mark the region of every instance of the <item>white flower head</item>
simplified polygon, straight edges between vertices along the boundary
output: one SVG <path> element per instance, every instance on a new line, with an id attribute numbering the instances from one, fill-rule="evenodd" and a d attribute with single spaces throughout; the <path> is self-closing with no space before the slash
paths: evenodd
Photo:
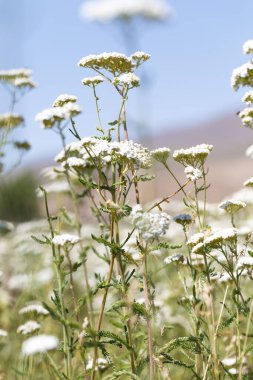
<path id="1" fill-rule="evenodd" d="M 183 263 L 184 261 L 184 256 L 181 254 L 175 254 L 171 256 L 170 256 L 165 259 L 164 258 L 164 262 L 165 264 L 178 263 Z"/>
<path id="2" fill-rule="evenodd" d="M 82 80 L 83 85 L 86 86 L 97 86 L 99 84 L 104 82 L 105 80 L 101 75 L 97 75 L 99 76 L 87 77 Z"/>
<path id="3" fill-rule="evenodd" d="M 63 107 L 51 107 L 53 108 L 49 108 L 42 111 L 36 115 L 35 120 L 41 123 L 42 128 L 52 128 L 55 124 L 67 119 L 69 115 L 66 110 L 65 111 Z"/>
<path id="4" fill-rule="evenodd" d="M 243 125 L 247 127 L 252 128 L 253 126 L 253 108 L 249 107 L 248 107 L 239 113 L 239 118 L 240 116 Z"/>
<path id="5" fill-rule="evenodd" d="M 77 235 L 65 234 L 60 234 L 62 235 L 57 235 L 52 239 L 52 243 L 57 246 L 68 248 L 71 247 L 76 244 L 80 242 L 80 237 L 76 236 Z"/>
<path id="6" fill-rule="evenodd" d="M 118 85 L 127 86 L 132 88 L 133 87 L 138 87 L 140 84 L 140 79 L 138 76 L 131 72 L 127 73 L 124 73 L 114 78 L 112 82 L 113 84 Z"/>
<path id="7" fill-rule="evenodd" d="M 173 156 L 174 160 L 182 164 L 187 167 L 187 166 L 191 166 L 195 168 L 200 165 L 203 165 L 208 155 L 209 155 L 213 148 L 213 146 L 208 144 L 201 144 L 187 149 L 183 149 L 177 150 L 173 153 Z"/>
<path id="8" fill-rule="evenodd" d="M 192 167 L 194 166 L 187 166 L 184 171 L 186 175 L 187 179 L 188 179 L 193 182 L 198 180 L 202 178 L 203 178 L 203 173 L 197 168 Z"/>
<path id="9" fill-rule="evenodd" d="M 242 86 L 250 86 L 250 88 L 253 84 L 253 64 L 252 62 L 248 62 L 233 70 L 232 76 L 231 79 L 231 86 L 236 90 L 237 90 Z"/>
<path id="10" fill-rule="evenodd" d="M 252 177 L 248 179 L 243 183 L 244 186 L 249 187 L 253 187 L 253 177 Z"/>
<path id="11" fill-rule="evenodd" d="M 7 113 L 3 114 L 0 114 L 0 128 L 14 128 L 24 123 L 24 118 L 20 115 L 12 113 Z"/>
<path id="12" fill-rule="evenodd" d="M 166 163 L 170 155 L 171 150 L 169 148 L 163 147 L 164 148 L 159 148 L 150 152 L 151 156 L 157 161 L 163 164 L 167 164 Z"/>
<path id="13" fill-rule="evenodd" d="M 77 101 L 77 97 L 73 95 L 66 94 L 62 94 L 58 96 L 53 103 L 52 107 L 61 107 L 66 104 L 69 103 L 75 103 Z"/>
<path id="14" fill-rule="evenodd" d="M 246 41 L 243 45 L 243 53 L 246 54 L 253 54 L 253 40 L 250 40 Z"/>
<path id="15" fill-rule="evenodd" d="M 230 214 L 234 214 L 235 213 L 241 209 L 246 207 L 246 203 L 242 202 L 238 200 L 234 199 L 235 200 L 229 200 L 221 202 L 218 207 L 223 210 Z"/>
<path id="16" fill-rule="evenodd" d="M 33 314 L 45 316 L 49 315 L 49 314 L 48 310 L 44 308 L 41 304 L 35 303 L 33 304 L 28 304 L 28 305 L 24 307 L 19 310 L 19 314 Z"/>
<path id="17" fill-rule="evenodd" d="M 144 212 L 140 205 L 134 206 L 130 215 L 131 221 L 139 231 L 145 241 L 151 241 L 160 237 L 167 233 L 170 223 L 170 219 L 169 215 L 163 212 L 161 213 Z"/>
<path id="18" fill-rule="evenodd" d="M 242 99 L 242 101 L 246 103 L 248 105 L 252 104 L 253 102 L 253 90 L 249 90 L 251 91 L 246 92 Z"/>
<path id="19" fill-rule="evenodd" d="M 32 337 L 24 341 L 22 347 L 22 354 L 26 356 L 35 355 L 33 354 L 41 353 L 45 353 L 51 350 L 54 350 L 58 348 L 59 344 L 59 339 L 52 335 L 47 335 L 43 334 L 45 335 L 40 335 Z"/>
<path id="20" fill-rule="evenodd" d="M 131 59 L 124 54 L 113 52 L 107 53 L 106 52 L 96 55 L 89 55 L 83 58 L 78 62 L 78 66 L 93 69 L 103 69 L 108 71 L 112 73 L 118 73 L 118 74 L 131 72 L 133 67 L 133 63 Z"/>
<path id="21" fill-rule="evenodd" d="M 31 321 L 28 321 L 24 324 L 18 327 L 17 332 L 18 333 L 23 334 L 21 335 L 26 335 L 30 334 L 39 330 L 41 326 L 38 322 L 30 320 Z"/>
<path id="22" fill-rule="evenodd" d="M 131 58 L 135 63 L 137 67 L 144 62 L 150 59 L 151 57 L 150 55 L 144 52 L 140 51 L 137 51 L 131 55 Z"/>

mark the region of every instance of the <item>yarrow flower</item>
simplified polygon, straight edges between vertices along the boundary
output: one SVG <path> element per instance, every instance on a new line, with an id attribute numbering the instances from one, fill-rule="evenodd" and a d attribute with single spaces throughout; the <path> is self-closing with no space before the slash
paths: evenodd
<path id="1" fill-rule="evenodd" d="M 57 246 L 63 247 L 67 248 L 72 246 L 80 242 L 80 237 L 76 236 L 77 235 L 65 234 L 60 234 L 62 235 L 57 235 L 52 239 L 52 243 Z"/>
<path id="2" fill-rule="evenodd" d="M 6 113 L 4 114 L 0 114 L 0 128 L 14 128 L 20 125 L 24 122 L 24 118 L 20 115 L 12 113 Z"/>
<path id="3" fill-rule="evenodd" d="M 34 314 L 46 316 L 49 314 L 48 310 L 46 309 L 41 305 L 36 303 L 37 304 L 28 304 L 28 305 L 24 307 L 19 310 L 19 314 Z"/>
<path id="4" fill-rule="evenodd" d="M 51 108 L 47 109 L 44 110 L 36 115 L 35 120 L 41 123 L 42 128 L 52 128 L 57 124 L 61 123 L 63 120 L 67 120 L 81 113 L 81 108 L 77 105 L 72 102 L 64 102 L 66 103 L 61 106 L 55 106 Z M 56 102 L 59 103 L 59 101 Z"/>
<path id="5" fill-rule="evenodd" d="M 116 85 L 125 85 L 129 87 L 138 87 L 140 84 L 140 78 L 133 73 L 129 72 L 131 73 L 125 73 L 118 76 L 113 79 L 112 83 Z"/>
<path id="6" fill-rule="evenodd" d="M 243 45 L 243 53 L 246 54 L 253 54 L 253 40 L 250 40 L 246 41 Z"/>
<path id="7" fill-rule="evenodd" d="M 192 167 L 194 166 L 187 166 L 184 171 L 186 175 L 187 179 L 188 179 L 194 182 L 195 181 L 199 180 L 199 179 L 203 178 L 203 173 L 197 168 Z"/>
<path id="8" fill-rule="evenodd" d="M 233 70 L 232 76 L 231 79 L 231 86 L 236 90 L 238 90 L 240 86 L 247 86 L 251 87 L 253 84 L 253 64 L 252 62 L 248 62 Z"/>
<path id="9" fill-rule="evenodd" d="M 210 153 L 212 151 L 213 147 L 212 145 L 205 144 L 201 144 L 187 149 L 183 149 L 177 150 L 173 153 L 173 156 L 174 160 L 182 164 L 187 167 L 187 166 L 191 166 L 195 168 L 199 165 L 203 165 L 204 162 L 207 157 Z"/>
<path id="10" fill-rule="evenodd" d="M 151 56 L 148 54 L 144 52 L 140 51 L 136 51 L 136 52 L 132 54 L 130 58 L 131 58 L 133 62 L 134 61 L 137 67 L 144 62 L 150 59 Z"/>
<path id="11" fill-rule="evenodd" d="M 159 148 L 150 152 L 151 156 L 157 161 L 165 165 L 170 155 L 171 150 L 169 148 L 163 147 L 165 148 Z"/>
<path id="12" fill-rule="evenodd" d="M 13 85 L 18 88 L 23 89 L 32 89 L 38 86 L 37 85 L 37 84 L 29 78 L 17 78 L 13 81 Z"/>
<path id="13" fill-rule="evenodd" d="M 40 335 L 32 337 L 24 341 L 22 347 L 22 354 L 26 356 L 35 355 L 33 354 L 41 353 L 45 353 L 51 350 L 54 350 L 58 348 L 59 344 L 59 339 L 52 335 L 47 335 L 43 334 L 45 335 Z"/>
<path id="14" fill-rule="evenodd" d="M 169 215 L 163 212 L 159 213 L 145 212 L 140 205 L 135 205 L 132 210 L 130 216 L 131 221 L 139 231 L 145 241 L 151 241 L 160 237 L 164 235 L 167 231 L 169 227 L 170 223 L 170 219 Z"/>
<path id="15" fill-rule="evenodd" d="M 205 238 L 200 242 L 193 246 L 192 251 L 192 253 L 198 254 L 202 254 L 204 252 L 209 251 L 220 248 L 221 245 L 229 243 L 233 243 L 236 241 L 237 237 L 237 230 L 233 228 L 228 228 L 226 229 L 222 229 L 218 231 L 213 233 Z"/>
<path id="16" fill-rule="evenodd" d="M 226 212 L 230 214 L 234 214 L 235 213 L 241 209 L 246 207 L 246 203 L 236 200 L 226 200 L 228 201 L 221 202 L 218 207 L 221 209 L 225 210 Z"/>
<path id="17" fill-rule="evenodd" d="M 6 82 L 11 84 L 15 85 L 15 81 L 20 79 L 24 79 L 29 80 L 31 75 L 32 75 L 32 71 L 29 69 L 22 68 L 20 69 L 1 70 L 0 71 L 0 81 Z"/>
<path id="18" fill-rule="evenodd" d="M 61 107 L 66 104 L 69 103 L 75 103 L 77 101 L 77 97 L 73 95 L 66 94 L 62 94 L 58 96 L 53 103 L 52 107 Z"/>
<path id="19" fill-rule="evenodd" d="M 197 233 L 193 235 L 188 239 L 188 240 L 186 244 L 191 248 L 201 242 L 203 242 L 203 241 L 205 237 L 204 233 Z"/>
<path id="20" fill-rule="evenodd" d="M 253 269 L 253 257 L 252 257 L 248 255 L 247 256 L 243 256 L 239 257 L 237 264 L 237 267 L 238 269 L 244 267 L 252 267 Z"/>
<path id="21" fill-rule="evenodd" d="M 101 83 L 105 81 L 105 80 L 102 76 L 98 75 L 99 76 L 87 77 L 82 80 L 83 85 L 86 86 L 96 86 Z"/>
<path id="22" fill-rule="evenodd" d="M 252 128 L 253 126 L 253 108 L 249 107 L 248 107 L 239 113 L 239 118 L 240 116 L 243 125 L 247 127 Z"/>
<path id="23" fill-rule="evenodd" d="M 145 19 L 156 20 L 165 20 L 170 15 L 171 11 L 167 1 L 163 0 L 126 0 L 122 1 L 114 0 L 89 0 L 84 3 L 81 7 L 80 12 L 82 17 L 94 21 L 104 22 L 108 22 L 117 19 L 130 19 L 136 17 L 141 17 Z"/>
<path id="24" fill-rule="evenodd" d="M 30 320 L 31 321 L 28 321 L 24 324 L 18 327 L 17 332 L 23 335 L 27 335 L 39 330 L 41 326 L 38 322 Z"/>
<path id="25" fill-rule="evenodd" d="M 253 177 L 252 177 L 248 179 L 243 183 L 244 186 L 249 187 L 253 187 Z"/>
<path id="26" fill-rule="evenodd" d="M 181 254 L 176 254 L 171 256 L 170 256 L 165 259 L 164 258 L 164 262 L 165 264 L 178 263 L 183 263 L 184 261 L 184 256 Z"/>
<path id="27" fill-rule="evenodd" d="M 78 66 L 93 69 L 104 69 L 112 73 L 126 73 L 131 71 L 133 67 L 133 62 L 130 58 L 123 54 L 114 52 L 108 53 L 103 53 L 96 55 L 89 55 L 81 59 L 78 63 Z"/>
<path id="28" fill-rule="evenodd" d="M 247 92 L 246 92 L 242 99 L 242 101 L 249 105 L 253 103 L 253 92 L 252 90 Z"/>

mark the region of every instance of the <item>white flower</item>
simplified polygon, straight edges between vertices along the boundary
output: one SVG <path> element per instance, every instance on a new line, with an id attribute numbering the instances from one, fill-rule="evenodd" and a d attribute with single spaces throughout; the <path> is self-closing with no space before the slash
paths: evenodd
<path id="1" fill-rule="evenodd" d="M 242 99 L 242 101 L 249 105 L 253 103 L 253 91 L 251 90 L 247 92 L 246 92 Z"/>
<path id="2" fill-rule="evenodd" d="M 2 329 L 0 329 L 0 338 L 3 337 L 7 337 L 8 335 L 7 331 L 6 331 Z"/>
<path id="3" fill-rule="evenodd" d="M 6 113 L 4 114 L 0 114 L 0 128 L 14 128 L 20 125 L 24 122 L 24 118 L 20 115 L 12 113 Z"/>
<path id="4" fill-rule="evenodd" d="M 253 257 L 249 256 L 241 256 L 238 260 L 237 264 L 237 268 L 246 267 L 253 267 Z"/>
<path id="5" fill-rule="evenodd" d="M 164 164 L 166 164 L 167 161 L 170 155 L 171 150 L 169 148 L 163 147 L 164 148 L 159 148 L 150 152 L 151 155 L 155 160 Z"/>
<path id="6" fill-rule="evenodd" d="M 202 178 L 203 176 L 202 172 L 198 169 L 191 166 L 187 166 L 184 171 L 186 175 L 186 177 L 192 181 L 195 181 Z"/>
<path id="7" fill-rule="evenodd" d="M 118 76 L 113 79 L 112 83 L 116 85 L 125 85 L 134 87 L 138 87 L 140 84 L 140 78 L 133 73 L 129 72 L 131 73 L 125 73 Z"/>
<path id="8" fill-rule="evenodd" d="M 245 156 L 252 158 L 253 160 L 253 145 L 250 145 L 246 150 L 245 154 L 247 155 Z"/>
<path id="9" fill-rule="evenodd" d="M 134 206 L 130 215 L 131 220 L 133 224 L 134 224 L 141 234 L 144 240 L 148 241 L 156 239 L 160 237 L 166 233 L 169 227 L 170 221 L 170 217 L 165 213 L 158 213 L 144 212 L 140 205 Z"/>
<path id="10" fill-rule="evenodd" d="M 175 161 L 179 162 L 185 166 L 191 166 L 195 168 L 200 164 L 203 164 L 206 158 L 210 153 L 212 151 L 213 147 L 212 145 L 205 144 L 201 144 L 187 149 L 183 149 L 177 150 L 173 153 L 173 157 Z"/>
<path id="11" fill-rule="evenodd" d="M 52 105 L 54 107 L 61 107 L 69 102 L 74 103 L 77 101 L 77 97 L 73 95 L 65 94 L 60 94 L 55 100 Z"/>
<path id="12" fill-rule="evenodd" d="M 49 314 L 48 310 L 43 307 L 42 305 L 38 304 L 28 304 L 28 305 L 24 307 L 19 310 L 19 314 L 34 314 L 43 315 L 45 316 Z"/>
<path id="13" fill-rule="evenodd" d="M 86 165 L 86 161 L 84 159 L 75 157 L 68 157 L 67 160 L 62 163 L 64 167 L 82 168 L 84 168 Z"/>
<path id="14" fill-rule="evenodd" d="M 20 78 L 28 79 L 32 75 L 32 71 L 29 69 L 22 68 L 20 69 L 1 70 L 0 71 L 0 81 L 4 81 L 9 83 L 14 84 L 16 79 L 22 79 Z"/>
<path id="15" fill-rule="evenodd" d="M 253 40 L 250 40 L 246 41 L 243 45 L 243 53 L 246 54 L 253 54 Z"/>
<path id="16" fill-rule="evenodd" d="M 130 58 L 134 61 L 135 61 L 137 66 L 146 61 L 150 59 L 151 56 L 148 54 L 144 52 L 140 51 L 136 51 L 136 52 L 132 54 Z"/>
<path id="17" fill-rule="evenodd" d="M 52 239 L 52 243 L 55 245 L 63 247 L 66 247 L 74 245 L 80 242 L 80 237 L 76 236 L 77 235 L 65 234 L 60 234 L 62 235 L 57 235 Z"/>
<path id="18" fill-rule="evenodd" d="M 242 122 L 244 126 L 252 128 L 253 126 L 253 108 L 249 107 L 248 107 L 239 113 L 239 117 L 240 117 Z"/>
<path id="19" fill-rule="evenodd" d="M 231 86 L 236 90 L 241 86 L 252 86 L 253 84 L 253 64 L 252 62 L 248 62 L 235 69 L 233 71 L 231 79 Z"/>
<path id="20" fill-rule="evenodd" d="M 24 77 L 24 78 L 17 77 L 13 82 L 13 85 L 21 89 L 28 88 L 26 89 L 31 89 L 37 87 L 37 84 L 34 82 L 29 78 Z"/>
<path id="21" fill-rule="evenodd" d="M 57 181 L 46 184 L 43 186 L 45 189 L 47 193 L 53 193 L 51 194 L 58 193 L 67 193 L 70 191 L 68 182 L 64 180 L 60 180 L 62 181 Z M 39 197 L 43 197 L 44 195 L 44 194 L 39 187 L 36 191 L 37 196 Z"/>
<path id="22" fill-rule="evenodd" d="M 237 362 L 237 358 L 235 357 L 231 357 L 233 358 L 225 358 L 222 360 L 222 364 L 225 366 L 231 367 L 232 366 L 236 364 Z"/>
<path id="23" fill-rule="evenodd" d="M 165 259 L 164 258 L 164 263 L 167 264 L 174 263 L 172 262 L 180 263 L 184 262 L 184 256 L 181 254 L 177 254 L 170 256 Z"/>
<path id="24" fill-rule="evenodd" d="M 24 341 L 22 347 L 22 354 L 26 356 L 35 355 L 33 354 L 40 353 L 45 353 L 48 351 L 53 350 L 58 348 L 59 344 L 58 338 L 52 335 L 39 335 L 30 338 Z"/>
<path id="25" fill-rule="evenodd" d="M 220 203 L 218 207 L 221 209 L 225 210 L 228 213 L 232 214 L 238 211 L 242 208 L 244 208 L 246 207 L 246 203 L 242 202 L 238 200 L 234 199 L 235 200 L 228 200 Z"/>
<path id="26" fill-rule="evenodd" d="M 107 53 L 105 52 L 98 55 L 89 55 L 83 58 L 78 62 L 78 66 L 87 68 L 104 69 L 113 73 L 117 72 L 118 73 L 123 73 L 130 72 L 133 67 L 133 63 L 131 59 L 124 54 L 113 52 Z"/>
<path id="27" fill-rule="evenodd" d="M 186 244 L 189 246 L 193 246 L 203 241 L 205 236 L 203 233 L 197 233 L 193 235 L 188 239 L 188 240 Z"/>
<path id="28" fill-rule="evenodd" d="M 88 86 L 93 85 L 91 86 L 95 86 L 105 81 L 105 80 L 102 76 L 98 75 L 99 76 L 87 77 L 82 80 L 83 85 Z"/>
<path id="29" fill-rule="evenodd" d="M 41 123 L 42 128 L 52 128 L 57 122 L 61 122 L 63 120 L 67 119 L 69 115 L 68 114 L 66 110 L 65 111 L 63 107 L 51 107 L 53 108 L 49 108 L 42 111 L 36 115 L 35 120 Z"/>
<path id="30" fill-rule="evenodd" d="M 24 324 L 18 327 L 17 332 L 23 335 L 27 335 L 34 332 L 39 330 L 41 326 L 38 322 L 30 320 L 31 321 L 28 321 Z"/>
<path id="31" fill-rule="evenodd" d="M 171 11 L 167 1 L 163 0 L 120 0 L 88 0 L 81 6 L 80 11 L 81 17 L 86 18 L 93 21 L 105 22 L 109 22 L 115 19 L 129 19 L 135 17 L 141 17 L 145 19 L 158 20 L 164 20 L 170 15 Z"/>
<path id="32" fill-rule="evenodd" d="M 249 187 L 253 187 L 253 177 L 252 177 L 248 179 L 243 183 L 244 186 Z"/>

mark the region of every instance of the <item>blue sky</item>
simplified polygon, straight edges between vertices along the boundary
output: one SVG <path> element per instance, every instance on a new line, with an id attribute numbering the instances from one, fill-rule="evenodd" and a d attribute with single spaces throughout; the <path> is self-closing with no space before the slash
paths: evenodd
<path id="1" fill-rule="evenodd" d="M 141 89 L 133 90 L 129 104 L 129 115 L 134 119 L 143 118 L 150 133 L 154 134 L 167 128 L 173 128 L 185 125 L 194 125 L 226 113 L 237 111 L 241 106 L 240 102 L 241 94 L 234 93 L 230 86 L 230 78 L 232 70 L 247 60 L 242 54 L 241 46 L 245 40 L 253 38 L 252 22 L 253 0 L 214 0 L 210 1 L 196 0 L 171 0 L 170 4 L 175 11 L 169 23 L 147 25 L 141 25 L 138 31 L 138 47 L 151 54 L 152 58 L 141 71 L 147 75 L 151 85 L 144 87 L 145 97 L 141 96 Z M 80 104 L 84 111 L 78 122 L 78 128 L 83 136 L 95 133 L 96 122 L 94 105 L 89 89 L 83 89 L 80 79 L 92 73 L 77 67 L 78 60 L 85 55 L 107 51 L 127 52 L 117 25 L 103 25 L 80 20 L 79 9 L 82 0 L 45 0 L 41 1 L 23 0 L 0 0 L 0 69 L 23 67 L 31 67 L 34 72 L 34 80 L 39 83 L 39 87 L 22 100 L 17 109 L 26 116 L 27 126 L 19 135 L 30 140 L 34 149 L 26 156 L 25 163 L 37 161 L 46 156 L 53 156 L 61 148 L 57 138 L 51 131 L 43 131 L 34 120 L 35 113 L 50 106 L 53 100 L 61 93 L 72 93 L 78 96 Z M 104 121 L 114 120 L 117 100 L 106 86 L 100 92 L 102 110 L 104 111 Z M 0 112 L 7 112 L 8 101 L 1 90 Z M 138 135 L 138 131 L 132 131 L 132 135 Z"/>

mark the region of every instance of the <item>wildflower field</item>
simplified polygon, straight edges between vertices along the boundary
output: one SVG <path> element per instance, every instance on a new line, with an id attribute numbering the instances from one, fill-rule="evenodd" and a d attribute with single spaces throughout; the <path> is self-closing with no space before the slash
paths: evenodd
<path id="1" fill-rule="evenodd" d="M 40 206 L 42 218 L 20 223 L 9 220 L 0 221 L 0 380 L 19 380 L 81 380 L 112 380 L 116 379 L 151 380 L 202 380 L 253 379 L 253 301 L 252 297 L 253 265 L 252 215 L 253 209 L 253 177 L 245 180 L 240 191 L 216 204 L 208 202 L 208 196 L 212 188 L 208 176 L 208 159 L 215 148 L 206 141 L 199 145 L 179 147 L 176 151 L 171 151 L 169 142 L 164 141 L 165 146 L 152 150 L 132 140 L 132 131 L 128 121 L 128 101 L 134 91 L 140 91 L 142 69 L 149 70 L 150 55 L 140 50 L 130 55 L 113 52 L 85 56 L 77 63 L 84 76 L 82 83 L 85 95 L 93 98 L 98 119 L 91 136 L 86 136 L 78 117 L 83 112 L 75 95 L 62 93 L 54 101 L 49 100 L 49 107 L 36 115 L 35 119 L 48 137 L 58 139 L 62 147 L 51 166 L 43 169 L 36 191 Z M 10 171 L 22 164 L 22 156 L 31 148 L 28 141 L 13 139 L 14 131 L 24 123 L 23 116 L 16 113 L 15 108 L 20 99 L 36 87 L 29 69 L 0 70 L 0 82 L 11 95 L 10 112 L 0 115 L 1 162 L 2 176 L 6 175 L 5 162 L 10 154 L 16 159 Z M 234 91 L 244 86 L 248 90 L 243 98 L 246 107 L 238 115 L 244 127 L 253 128 L 253 60 L 253 39 L 243 44 L 243 53 L 249 56 L 249 61 L 232 72 L 231 84 Z M 100 91 L 103 86 L 110 88 L 115 118 L 109 122 L 105 122 L 100 104 Z M 156 180 L 155 171 L 160 167 L 167 182 L 163 198 L 146 200 L 149 188 Z M 178 179 L 174 171 L 175 164 L 183 174 L 184 181 Z M 253 158 L 253 145 L 245 151 L 248 158 Z M 99 17 L 105 17 L 100 6 Z M 88 4 L 92 18 L 94 9 Z M 71 137 L 72 143 L 65 142 Z"/>

